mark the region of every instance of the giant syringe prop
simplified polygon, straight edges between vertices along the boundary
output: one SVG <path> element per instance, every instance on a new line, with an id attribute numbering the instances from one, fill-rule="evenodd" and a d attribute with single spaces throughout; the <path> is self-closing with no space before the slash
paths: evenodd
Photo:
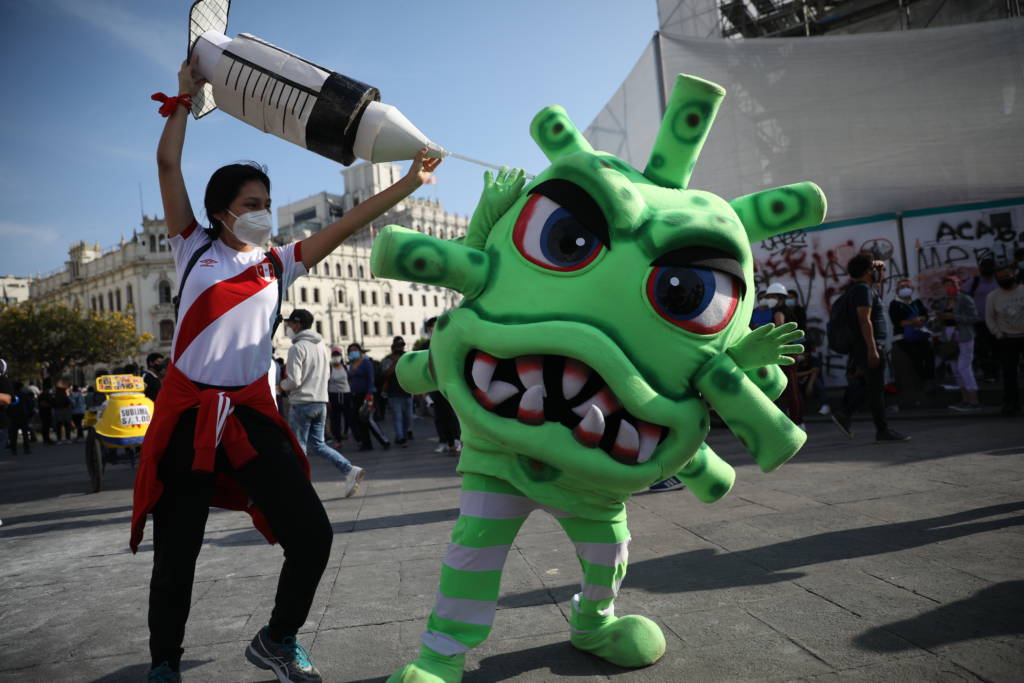
<path id="1" fill-rule="evenodd" d="M 230 0 L 195 0 L 189 16 L 189 51 L 197 60 L 197 72 L 209 82 L 194 97 L 193 115 L 198 119 L 217 107 L 250 125 L 345 165 L 353 163 L 357 158 L 376 163 L 411 159 L 425 146 L 432 157 L 445 157 L 450 153 L 429 139 L 395 107 L 380 102 L 380 93 L 377 88 L 317 65 L 252 35 L 243 33 L 232 39 L 223 33 L 227 28 Z M 473 158 L 452 154 L 456 158 L 491 168 L 500 167 Z"/>

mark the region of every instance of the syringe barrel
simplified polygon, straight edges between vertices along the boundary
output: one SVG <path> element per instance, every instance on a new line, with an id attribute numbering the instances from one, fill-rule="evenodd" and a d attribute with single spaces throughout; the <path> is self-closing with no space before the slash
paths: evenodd
<path id="1" fill-rule="evenodd" d="M 232 39 L 216 31 L 208 31 L 198 38 L 193 50 L 198 57 L 197 71 L 212 85 L 217 108 L 259 129 L 299 145 L 328 158 L 349 166 L 356 158 L 353 149 L 360 120 L 367 104 L 380 99 L 380 92 L 374 87 L 317 65 L 249 34 L 242 34 Z"/>

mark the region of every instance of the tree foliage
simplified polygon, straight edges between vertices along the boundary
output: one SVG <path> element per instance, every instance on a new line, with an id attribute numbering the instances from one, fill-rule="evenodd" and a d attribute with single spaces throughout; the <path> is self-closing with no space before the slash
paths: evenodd
<path id="1" fill-rule="evenodd" d="M 40 304 L 29 301 L 0 307 L 0 354 L 10 363 L 15 374 L 27 376 L 46 366 L 49 377 L 59 377 L 70 367 L 100 363 L 111 363 L 126 359 L 138 352 L 139 346 L 152 338 L 150 334 L 136 335 L 134 315 L 117 312 L 84 311 L 59 303 Z"/>

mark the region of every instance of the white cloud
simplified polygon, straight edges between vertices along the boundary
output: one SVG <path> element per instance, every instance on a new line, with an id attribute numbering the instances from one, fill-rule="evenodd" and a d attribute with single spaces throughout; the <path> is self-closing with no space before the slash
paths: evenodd
<path id="1" fill-rule="evenodd" d="M 139 54 L 147 58 L 162 68 L 177 72 L 185 53 L 185 46 L 180 43 L 174 44 L 163 38 L 168 35 L 168 25 L 148 20 L 135 13 L 130 9 L 110 0 L 87 2 L 79 0 L 57 0 L 56 5 L 60 10 L 101 30 Z M 174 35 L 183 35 L 184 28 L 180 26 L 181 30 Z"/>

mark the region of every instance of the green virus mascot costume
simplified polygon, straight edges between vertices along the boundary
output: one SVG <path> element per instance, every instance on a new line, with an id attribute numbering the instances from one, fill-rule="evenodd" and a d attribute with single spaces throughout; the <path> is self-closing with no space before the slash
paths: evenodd
<path id="1" fill-rule="evenodd" d="M 612 155 L 593 150 L 560 106 L 547 107 L 534 118 L 529 132 L 552 164 L 525 187 L 522 171 L 486 174 L 483 193 L 463 241 L 444 241 L 392 225 L 385 228 L 373 247 L 372 266 L 375 275 L 456 289 L 465 302 L 438 319 L 429 350 L 404 355 L 396 368 L 400 382 L 411 393 L 439 390 L 451 402 L 462 424 L 460 513 L 441 570 L 438 597 L 423 634 L 419 658 L 392 675 L 391 681 L 460 681 L 466 651 L 484 641 L 491 630 L 505 558 L 526 516 L 538 508 L 553 515 L 574 544 L 583 575 L 581 589 L 572 599 L 569 635 L 572 645 L 626 668 L 650 665 L 662 656 L 666 644 L 660 628 L 646 616 L 615 616 L 614 599 L 626 574 L 629 538 L 624 501 L 653 483 L 677 474 L 700 500 L 711 503 L 730 491 L 735 471 L 706 444 L 710 404 L 766 473 L 777 468 L 799 449 L 807 437 L 773 405 L 787 383 L 781 368 L 799 348 L 794 324 L 748 330 L 754 298 L 751 242 L 822 222 L 826 199 L 814 183 L 794 184 L 730 200 L 686 187 L 725 90 L 697 77 L 679 75 L 646 168 L 642 173 Z"/>

